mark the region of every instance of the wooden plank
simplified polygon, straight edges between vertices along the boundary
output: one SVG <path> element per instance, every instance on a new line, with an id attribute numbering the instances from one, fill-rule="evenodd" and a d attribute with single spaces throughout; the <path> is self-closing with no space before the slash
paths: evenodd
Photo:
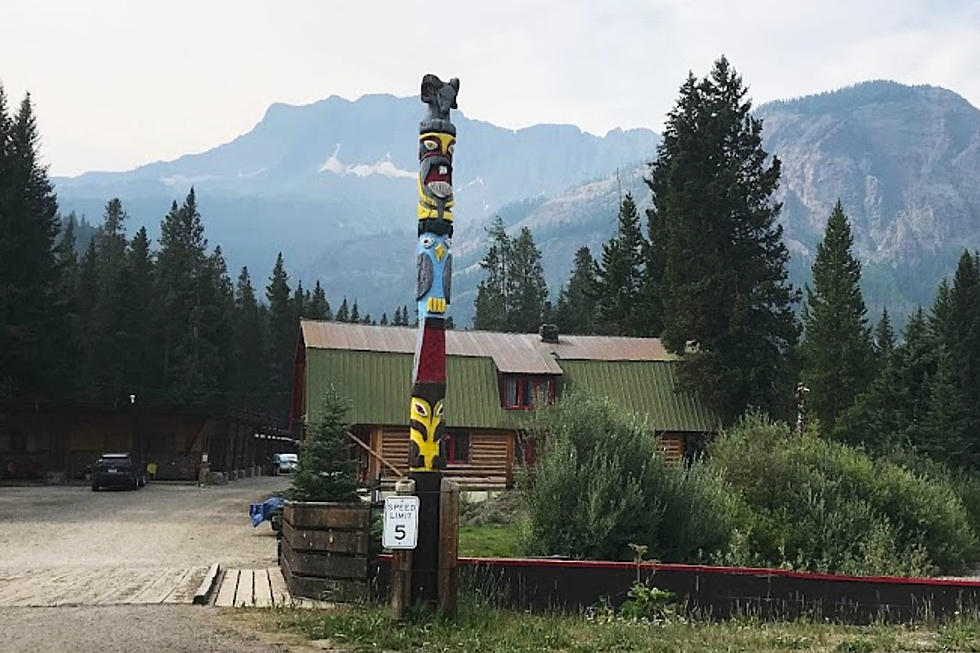
<path id="1" fill-rule="evenodd" d="M 225 572 L 214 606 L 223 607 L 233 607 L 240 573 L 240 569 L 230 569 Z"/>
<path id="2" fill-rule="evenodd" d="M 192 604 L 196 590 L 204 576 L 208 572 L 208 567 L 193 567 L 186 570 L 185 574 L 178 580 L 172 592 L 164 601 L 164 603 L 171 604 Z"/>
<path id="3" fill-rule="evenodd" d="M 177 582 L 183 577 L 187 570 L 180 568 L 168 568 L 167 573 L 165 574 L 144 591 L 134 598 L 130 603 L 137 604 L 156 604 L 163 603 L 168 596 L 174 591 Z"/>
<path id="4" fill-rule="evenodd" d="M 273 567 L 267 569 L 272 596 L 273 604 L 278 607 L 287 606 L 291 600 L 282 571 L 279 567 Z"/>
<path id="5" fill-rule="evenodd" d="M 367 555 L 368 551 L 368 531 L 309 530 L 292 527 L 283 532 L 283 539 L 287 541 L 293 550 L 310 550 Z"/>
<path id="6" fill-rule="evenodd" d="M 370 525 L 370 506 L 366 504 L 351 504 L 320 502 L 311 502 L 297 503 L 287 502 L 284 508 L 284 520 L 297 529 L 309 528 L 314 529 L 320 528 L 327 529 L 368 529 Z"/>
<path id="7" fill-rule="evenodd" d="M 118 583 L 113 590 L 104 594 L 96 599 L 95 605 L 116 605 L 129 603 L 131 599 L 156 579 L 159 574 L 159 569 L 137 569 L 129 570 L 129 574 Z"/>
<path id="8" fill-rule="evenodd" d="M 79 570 L 72 581 L 54 590 L 56 597 L 52 600 L 45 601 L 41 595 L 36 597 L 26 605 L 70 606 L 92 604 L 100 594 L 105 594 L 107 584 L 111 592 L 112 574 L 111 570 L 87 568 L 83 570 Z"/>
<path id="9" fill-rule="evenodd" d="M 28 606 L 33 604 L 40 595 L 48 595 L 51 597 L 45 605 L 51 605 L 61 596 L 62 592 L 79 578 L 88 574 L 90 570 L 78 569 L 39 569 L 20 579 L 5 593 L 0 605 L 7 606 Z"/>
<path id="10" fill-rule="evenodd" d="M 249 607 L 254 606 L 253 587 L 253 570 L 249 569 L 243 569 L 239 577 L 238 587 L 235 596 L 234 607 Z"/>
<path id="11" fill-rule="evenodd" d="M 303 551 L 295 551 L 286 540 L 282 540 L 282 554 L 289 562 L 289 566 L 294 573 L 301 575 L 319 577 L 345 579 L 367 579 L 367 558 L 363 556 L 347 556 L 335 554 Z"/>
<path id="12" fill-rule="evenodd" d="M 269 607 L 273 605 L 273 600 L 271 586 L 267 569 L 256 569 L 253 576 L 254 590 L 254 603 L 255 607 Z"/>

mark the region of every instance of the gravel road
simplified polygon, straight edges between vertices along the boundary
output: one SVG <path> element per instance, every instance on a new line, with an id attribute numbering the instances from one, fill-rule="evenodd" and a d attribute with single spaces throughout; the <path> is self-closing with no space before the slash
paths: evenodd
<path id="1" fill-rule="evenodd" d="M 214 562 L 233 567 L 267 567 L 276 564 L 276 538 L 267 522 L 252 529 L 247 512 L 249 503 L 259 501 L 288 487 L 289 477 L 258 477 L 224 485 L 201 488 L 191 485 L 153 483 L 138 491 L 92 491 L 86 486 L 0 487 L 0 567 L 118 566 L 155 567 L 206 566 Z"/>
<path id="2" fill-rule="evenodd" d="M 227 567 L 269 567 L 276 563 L 276 538 L 266 522 L 253 530 L 247 517 L 247 506 L 289 486 L 288 477 L 261 477 L 213 487 L 153 483 L 140 491 L 105 491 L 94 493 L 86 486 L 48 487 L 0 487 L 0 577 L 4 569 L 41 568 L 118 568 L 207 566 L 216 561 Z M 0 652 L 9 653 L 68 651 L 75 653 L 157 653 L 161 652 L 194 653 L 249 653 L 311 650 L 295 637 L 262 633 L 244 627 L 232 614 L 218 609 L 185 605 L 114 606 L 43 608 L 0 607 Z"/>

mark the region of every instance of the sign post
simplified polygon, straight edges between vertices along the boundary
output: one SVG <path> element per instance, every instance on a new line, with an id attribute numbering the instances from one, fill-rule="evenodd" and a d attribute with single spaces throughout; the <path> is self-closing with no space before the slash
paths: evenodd
<path id="1" fill-rule="evenodd" d="M 404 618 L 406 610 L 411 601 L 412 556 L 414 547 L 417 543 L 417 533 L 418 497 L 411 496 L 415 491 L 415 482 L 409 478 L 396 482 L 396 496 L 386 499 L 385 505 L 383 545 L 393 551 L 391 565 L 391 606 L 393 618 L 400 620 Z M 397 509 L 393 510 L 393 519 L 389 519 L 388 501 L 393 499 L 400 500 L 415 499 L 415 533 L 411 548 L 398 546 L 407 542 L 409 535 L 406 520 L 400 517 L 403 511 Z M 402 527 L 404 535 L 400 540 L 398 526 Z M 394 540 L 395 546 L 389 546 L 389 539 Z M 389 524 L 392 528 L 389 538 Z"/>

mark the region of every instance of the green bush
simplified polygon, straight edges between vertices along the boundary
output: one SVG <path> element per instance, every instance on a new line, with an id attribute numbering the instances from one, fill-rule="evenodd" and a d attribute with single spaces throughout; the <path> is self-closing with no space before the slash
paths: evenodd
<path id="1" fill-rule="evenodd" d="M 804 570 L 861 574 L 927 575 L 939 571 L 951 573 L 963 570 L 976 556 L 977 540 L 962 501 L 947 484 L 913 473 L 909 469 L 842 444 L 819 439 L 813 432 L 796 437 L 788 426 L 758 415 L 747 415 L 737 426 L 723 433 L 710 445 L 707 466 L 738 492 L 748 511 L 730 550 L 718 559 L 724 563 L 781 566 Z"/>
<path id="2" fill-rule="evenodd" d="M 521 487 L 527 508 L 529 527 L 524 548 L 531 554 L 563 555 L 578 558 L 632 560 L 630 542 L 647 546 L 651 556 L 661 560 L 690 561 L 727 549 L 735 522 L 736 507 L 730 492 L 724 489 L 720 477 L 708 470 L 697 469 L 690 473 L 681 466 L 667 463 L 657 454 L 654 433 L 631 417 L 620 414 L 609 401 L 570 393 L 557 405 L 539 412 L 532 427 L 541 451 L 535 468 L 522 479 Z"/>

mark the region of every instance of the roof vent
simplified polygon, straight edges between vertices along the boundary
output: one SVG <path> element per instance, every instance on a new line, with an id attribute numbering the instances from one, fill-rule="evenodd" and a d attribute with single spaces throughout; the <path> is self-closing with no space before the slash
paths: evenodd
<path id="1" fill-rule="evenodd" d="M 542 324 L 539 328 L 540 341 L 547 343 L 559 343 L 559 332 L 557 324 Z"/>

